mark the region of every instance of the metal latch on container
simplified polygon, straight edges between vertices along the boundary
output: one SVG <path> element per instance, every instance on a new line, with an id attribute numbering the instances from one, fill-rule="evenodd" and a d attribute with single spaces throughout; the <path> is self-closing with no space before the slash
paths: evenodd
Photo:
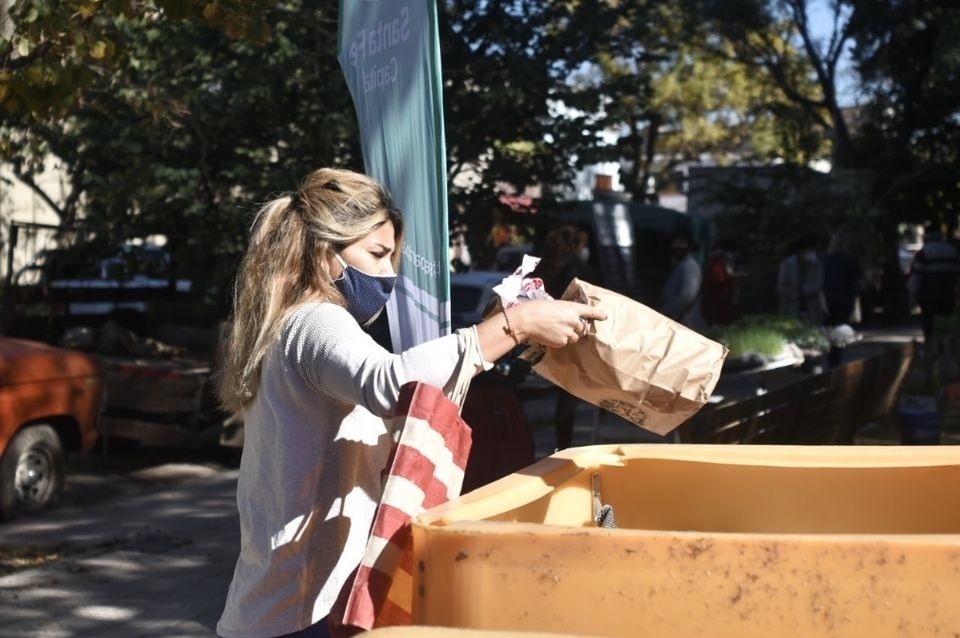
<path id="1" fill-rule="evenodd" d="M 617 527 L 614 514 L 613 507 L 610 505 L 602 503 L 600 473 L 594 472 L 591 477 L 592 502 L 593 506 L 593 517 L 597 527 L 613 529 Z"/>

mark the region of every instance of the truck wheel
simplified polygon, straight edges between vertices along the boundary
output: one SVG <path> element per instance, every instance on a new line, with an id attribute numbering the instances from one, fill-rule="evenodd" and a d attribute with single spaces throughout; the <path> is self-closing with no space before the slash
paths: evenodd
<path id="1" fill-rule="evenodd" d="M 49 425 L 41 424 L 24 428 L 13 437 L 0 461 L 0 520 L 10 520 L 22 514 L 34 513 L 55 504 L 60 500 L 65 484 L 65 458 L 61 442 L 55 431 Z"/>

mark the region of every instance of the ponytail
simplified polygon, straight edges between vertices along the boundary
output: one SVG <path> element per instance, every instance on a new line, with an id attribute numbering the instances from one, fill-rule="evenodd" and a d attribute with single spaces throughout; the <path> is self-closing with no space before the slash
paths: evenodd
<path id="1" fill-rule="evenodd" d="M 220 398 L 225 408 L 234 411 L 242 409 L 254 396 L 264 355 L 276 337 L 286 313 L 293 307 L 308 298 L 312 291 L 311 283 L 317 280 L 317 264 L 315 242 L 302 216 L 297 211 L 290 196 L 283 196 L 269 202 L 258 212 L 253 225 L 249 246 L 243 258 L 235 284 L 233 318 L 227 338 L 224 363 L 220 385 Z"/>

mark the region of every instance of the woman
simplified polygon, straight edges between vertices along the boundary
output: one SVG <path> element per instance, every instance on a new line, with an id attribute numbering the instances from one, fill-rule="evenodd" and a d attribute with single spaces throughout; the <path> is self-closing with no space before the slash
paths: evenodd
<path id="1" fill-rule="evenodd" d="M 524 340 L 556 348 L 578 340 L 587 321 L 604 318 L 602 311 L 578 303 L 541 300 L 512 307 L 474 326 L 477 348 L 467 349 L 465 330 L 432 340 L 395 355 L 383 349 L 363 330 L 382 310 L 392 291 L 402 251 L 403 221 L 384 188 L 364 175 L 344 170 L 320 169 L 311 174 L 296 193 L 269 201 L 258 214 L 237 279 L 231 331 L 227 339 L 220 393 L 225 408 L 244 413 L 245 442 L 237 486 L 242 546 L 217 634 L 226 638 L 328 635 L 326 617 L 360 560 L 380 496 L 380 484 L 391 443 L 383 419 L 395 407 L 401 385 L 416 379 L 448 390 L 462 364 L 481 370 Z"/>

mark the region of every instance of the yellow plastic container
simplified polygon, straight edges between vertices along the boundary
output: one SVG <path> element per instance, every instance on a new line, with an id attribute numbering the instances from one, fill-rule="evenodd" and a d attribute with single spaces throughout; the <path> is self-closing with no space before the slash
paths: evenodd
<path id="1" fill-rule="evenodd" d="M 362 634 L 363 638 L 570 638 L 570 634 L 565 634 L 519 631 L 505 631 L 419 626 L 400 626 L 379 628 Z M 582 635 L 578 638 L 594 638 L 596 637 Z"/>
<path id="2" fill-rule="evenodd" d="M 493 630 L 519 630 L 627 637 L 851 637 L 954 636 L 960 634 L 960 447 L 924 447 L 637 445 L 572 448 L 428 512 L 414 520 L 414 614 L 415 624 Z M 600 504 L 613 505 L 617 529 L 597 528 L 594 518 L 596 486 Z"/>

